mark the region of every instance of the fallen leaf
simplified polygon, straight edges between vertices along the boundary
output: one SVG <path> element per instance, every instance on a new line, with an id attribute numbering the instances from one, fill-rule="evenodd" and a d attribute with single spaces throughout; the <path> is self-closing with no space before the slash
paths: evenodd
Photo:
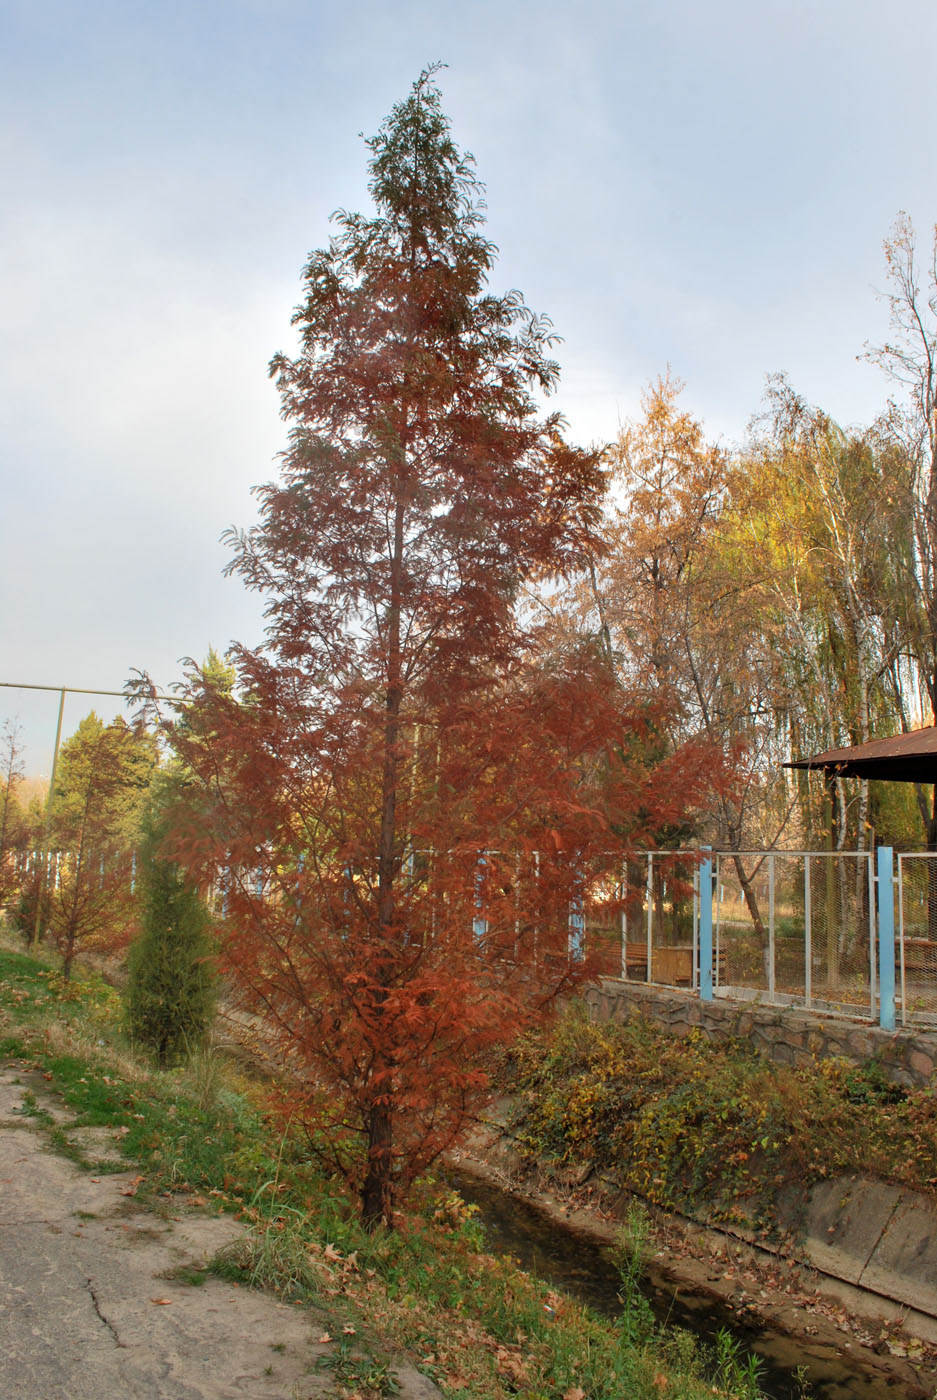
<path id="1" fill-rule="evenodd" d="M 330 1343 L 333 1339 L 331 1335 L 327 1332 L 325 1332 L 319 1336 L 318 1341 L 319 1344 L 325 1344 Z"/>
<path id="2" fill-rule="evenodd" d="M 155 1305 L 163 1306 L 172 1304 L 172 1299 L 161 1297 L 156 1298 L 151 1298 L 150 1301 Z"/>
<path id="3" fill-rule="evenodd" d="M 514 1352 L 499 1346 L 496 1351 L 496 1359 L 499 1372 L 515 1381 L 523 1382 L 527 1380 L 527 1368 L 523 1360 Z M 571 1400 L 585 1400 L 585 1393 L 581 1391 L 580 1395 L 574 1395 Z"/>

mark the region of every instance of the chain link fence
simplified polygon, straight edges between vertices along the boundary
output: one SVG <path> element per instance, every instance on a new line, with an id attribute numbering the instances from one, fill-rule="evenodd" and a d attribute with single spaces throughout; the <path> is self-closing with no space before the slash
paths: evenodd
<path id="1" fill-rule="evenodd" d="M 713 982 L 716 993 L 865 1017 L 875 1014 L 877 996 L 874 871 L 870 852 L 713 852 Z M 699 988 L 700 852 L 653 852 L 623 863 L 617 898 L 620 920 L 621 977 L 689 989 Z"/>
<path id="2" fill-rule="evenodd" d="M 876 996 L 874 871 L 870 852 L 801 852 L 721 853 L 715 857 L 714 932 L 718 986 L 735 994 L 759 993 L 771 1001 L 864 1016 L 875 1014 Z"/>
<path id="3" fill-rule="evenodd" d="M 898 916 L 896 959 L 896 1000 L 902 1023 L 937 1026 L 937 852 L 899 854 L 897 858 Z"/>

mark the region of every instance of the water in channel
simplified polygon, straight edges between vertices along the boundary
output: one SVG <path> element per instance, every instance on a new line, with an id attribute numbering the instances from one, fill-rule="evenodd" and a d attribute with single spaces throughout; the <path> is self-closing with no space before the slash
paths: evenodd
<path id="1" fill-rule="evenodd" d="M 761 1389 L 773 1400 L 800 1400 L 802 1389 L 795 1372 L 802 1367 L 812 1400 L 902 1400 L 913 1394 L 899 1383 L 872 1372 L 830 1346 L 792 1339 L 784 1334 L 742 1327 L 733 1312 L 704 1295 L 686 1292 L 651 1267 L 641 1285 L 658 1321 L 687 1329 L 708 1342 L 723 1328 L 730 1330 L 746 1352 L 753 1352 L 762 1360 Z M 491 1249 L 519 1261 L 523 1268 L 607 1316 L 619 1313 L 620 1278 L 601 1246 L 547 1219 L 536 1210 L 468 1174 L 451 1169 L 445 1175 L 466 1202 L 477 1206 Z"/>

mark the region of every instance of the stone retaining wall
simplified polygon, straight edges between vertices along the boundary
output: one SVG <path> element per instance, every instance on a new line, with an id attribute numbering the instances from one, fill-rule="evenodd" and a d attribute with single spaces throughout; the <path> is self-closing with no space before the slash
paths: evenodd
<path id="1" fill-rule="evenodd" d="M 933 1083 L 937 1064 L 937 1034 L 901 1030 L 886 1032 L 872 1022 L 850 1021 L 787 1007 L 722 998 L 703 1003 L 696 995 L 672 989 L 608 978 L 587 989 L 584 996 L 594 1020 L 624 1022 L 639 1014 L 679 1036 L 698 1028 L 711 1040 L 744 1039 L 773 1061 L 806 1065 L 816 1058 L 838 1056 L 862 1062 L 874 1057 L 892 1081 L 910 1088 Z"/>

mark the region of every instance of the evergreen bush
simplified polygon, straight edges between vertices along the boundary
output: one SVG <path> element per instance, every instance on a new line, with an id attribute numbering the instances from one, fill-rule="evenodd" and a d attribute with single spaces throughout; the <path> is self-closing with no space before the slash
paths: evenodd
<path id="1" fill-rule="evenodd" d="M 130 1034 L 153 1050 L 163 1068 L 185 1058 L 205 1041 L 214 1015 L 213 942 L 208 908 L 179 865 L 160 853 L 163 825 L 151 810 L 145 821 L 140 857 L 141 930 L 129 951 L 126 1014 Z"/>

